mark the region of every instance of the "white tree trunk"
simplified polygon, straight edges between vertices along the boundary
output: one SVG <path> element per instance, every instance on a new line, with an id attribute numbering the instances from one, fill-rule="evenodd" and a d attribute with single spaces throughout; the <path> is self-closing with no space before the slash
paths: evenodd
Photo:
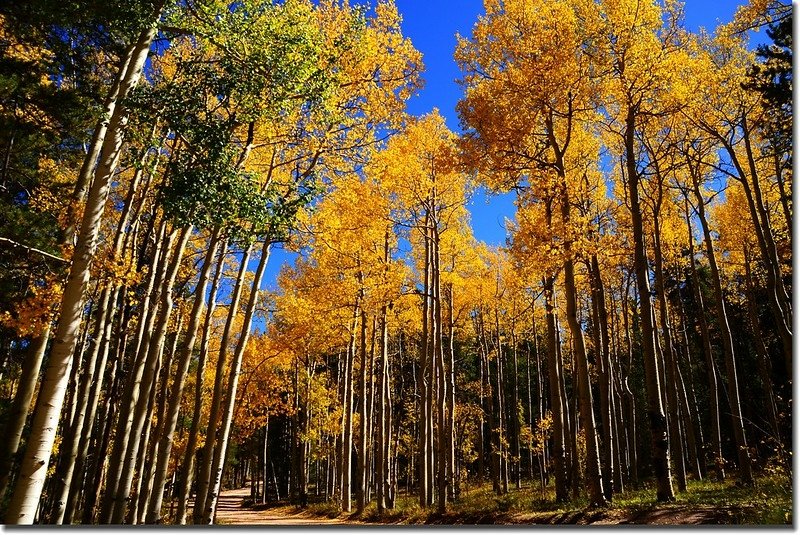
<path id="1" fill-rule="evenodd" d="M 124 138 L 127 116 L 120 107 L 116 107 L 109 123 L 92 185 L 88 197 L 70 271 L 62 298 L 58 325 L 51 354 L 40 389 L 40 396 L 34 415 L 25 455 L 5 521 L 11 524 L 32 524 L 37 509 L 52 451 L 73 360 L 73 355 L 83 314 L 84 294 L 90 278 L 90 266 L 95 253 L 97 240 L 109 190 L 110 181 L 116 168 Z M 123 99 L 138 82 L 152 41 L 157 28 L 153 25 L 141 33 L 119 91 L 119 98 Z M 161 6 L 158 7 L 156 19 L 160 18 Z"/>
<path id="2" fill-rule="evenodd" d="M 261 254 L 261 258 L 254 278 L 241 332 L 233 357 L 227 388 L 226 400 L 219 437 L 219 441 L 215 452 L 209 488 L 205 504 L 203 522 L 210 525 L 214 520 L 230 433 L 242 360 L 248 341 L 261 283 L 269 259 L 271 248 L 271 242 L 265 241 Z"/>

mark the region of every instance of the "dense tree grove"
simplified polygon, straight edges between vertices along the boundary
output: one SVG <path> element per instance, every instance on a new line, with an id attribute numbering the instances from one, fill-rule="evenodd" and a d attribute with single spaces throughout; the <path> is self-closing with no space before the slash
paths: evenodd
<path id="1" fill-rule="evenodd" d="M 686 31 L 680 3 L 670 0 L 489 0 L 469 35 L 459 36 L 454 58 L 461 70 L 460 132 L 451 131 L 438 111 L 411 117 L 405 103 L 423 84 L 422 56 L 401 32 L 401 15 L 390 0 L 364 7 L 337 0 L 217 0 L 94 2 L 31 0 L 0 7 L 0 424 L 0 517 L 6 523 L 211 524 L 222 489 L 249 485 L 255 503 L 329 501 L 342 512 L 393 509 L 401 494 L 443 514 L 466 488 L 485 483 L 501 496 L 515 486 L 557 503 L 585 497 L 592 506 L 607 505 L 623 490 L 652 484 L 657 501 L 673 501 L 691 479 L 728 478 L 752 487 L 765 472 L 791 480 L 792 266 L 792 7 L 777 1 L 753 0 L 712 34 Z M 468 205 L 477 188 L 517 196 L 504 246 L 490 246 L 474 238 Z M 295 253 L 271 286 L 264 275 L 276 246 Z M 764 26 L 772 44 L 750 48 L 747 32 Z"/>

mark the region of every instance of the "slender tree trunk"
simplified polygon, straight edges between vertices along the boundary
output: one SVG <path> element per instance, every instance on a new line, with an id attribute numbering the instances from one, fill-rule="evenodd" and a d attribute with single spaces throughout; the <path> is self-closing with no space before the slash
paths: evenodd
<path id="1" fill-rule="evenodd" d="M 648 403 L 648 415 L 651 434 L 651 444 L 654 470 L 657 482 L 657 500 L 661 502 L 671 501 L 675 499 L 672 483 L 669 440 L 667 432 L 667 424 L 661 400 L 661 380 L 658 373 L 658 360 L 655 345 L 655 339 L 647 257 L 645 245 L 643 224 L 638 192 L 639 180 L 635 148 L 635 109 L 629 108 L 626 119 L 625 144 L 626 175 L 634 242 L 634 263 L 638 289 L 642 326 L 642 345 L 644 350 L 645 380 Z"/>
<path id="2" fill-rule="evenodd" d="M 693 175 L 693 188 L 697 203 L 697 214 L 703 231 L 705 246 L 710 268 L 715 298 L 715 309 L 717 317 L 717 323 L 722 340 L 728 378 L 728 394 L 734 435 L 737 448 L 740 479 L 746 486 L 754 483 L 750 456 L 745 434 L 740 402 L 736 362 L 731 331 L 729 326 L 720 277 L 709 226 L 705 214 L 705 201 L 701 194 L 697 177 Z"/>
<path id="3" fill-rule="evenodd" d="M 130 409 L 133 413 L 130 423 L 130 439 L 128 443 L 121 474 L 116 491 L 110 522 L 119 525 L 124 519 L 134 475 L 134 469 L 147 416 L 150 412 L 148 405 L 149 393 L 156 388 L 158 365 L 163 348 L 166 331 L 173 308 L 173 287 L 188 239 L 191 232 L 191 226 L 185 226 L 182 230 L 171 259 L 160 295 L 160 316 L 148 344 L 141 347 L 146 356 L 142 368 L 137 367 L 133 377 L 134 383 Z"/>
<path id="4" fill-rule="evenodd" d="M 148 443 L 147 460 L 140 474 L 140 482 L 137 488 L 138 502 L 136 517 L 139 525 L 146 521 L 147 513 L 155 489 L 159 489 L 158 495 L 163 496 L 164 485 L 165 481 L 156 482 L 156 475 L 155 471 L 160 464 L 158 445 L 161 437 L 165 434 L 166 418 L 169 378 L 172 372 L 171 367 L 177 353 L 177 346 L 183 325 L 184 315 L 180 313 L 172 342 L 172 346 L 166 357 L 162 366 L 162 376 L 159 383 L 157 407 L 157 424 Z M 156 483 L 160 484 L 160 487 L 155 487 Z"/>
<path id="5" fill-rule="evenodd" d="M 678 396 L 677 385 L 676 355 L 669 320 L 661 243 L 661 232 L 659 215 L 661 203 L 660 197 L 662 193 L 659 188 L 659 199 L 654 210 L 653 218 L 654 226 L 654 241 L 655 277 L 656 291 L 659 307 L 659 316 L 662 332 L 663 343 L 662 354 L 665 364 L 666 391 L 669 414 L 668 422 L 671 442 L 674 450 L 673 461 L 679 491 L 686 492 L 686 471 L 681 428 L 681 409 Z M 662 187 L 661 181 L 658 188 Z"/>
<path id="6" fill-rule="evenodd" d="M 629 385 L 628 380 L 632 372 L 633 354 L 633 338 L 631 334 L 631 328 L 629 320 L 629 305 L 630 279 L 626 279 L 625 291 L 622 297 L 621 302 L 627 359 L 625 367 L 625 373 L 622 379 L 622 383 L 625 400 L 623 405 L 623 412 L 628 425 L 627 432 L 627 450 L 630 456 L 629 463 L 631 481 L 634 487 L 638 487 L 638 449 L 636 431 L 636 420 L 635 399 Z"/>
<path id="7" fill-rule="evenodd" d="M 115 107 L 104 139 L 94 180 L 89 191 L 83 218 L 61 304 L 58 325 L 47 368 L 41 384 L 39 401 L 32 420 L 31 432 L 20 472 L 5 520 L 11 524 L 32 524 L 37 509 L 50 459 L 58 421 L 62 408 L 83 310 L 83 300 L 90 277 L 90 266 L 95 253 L 102 218 L 109 190 L 110 181 L 118 161 L 125 134 L 127 115 L 121 107 Z M 126 73 L 121 79 L 118 99 L 122 101 L 138 83 L 156 28 L 154 23 L 142 32 L 128 62 L 123 62 L 121 69 Z M 159 18 L 164 2 L 159 2 L 155 10 L 154 21 Z"/>
<path id="8" fill-rule="evenodd" d="M 232 326 L 238 314 L 239 304 L 252 251 L 252 245 L 248 245 L 243 252 L 225 326 L 220 344 L 215 376 L 213 396 L 211 402 L 210 411 L 203 454 L 203 463 L 200 467 L 193 511 L 195 524 L 203 523 L 206 506 L 205 502 L 210 488 L 214 458 L 215 434 L 219 428 L 223 399 L 223 389 L 227 357 L 229 349 Z"/>
<path id="9" fill-rule="evenodd" d="M 460 493 L 460 487 L 459 480 L 456 476 L 455 431 L 455 350 L 454 327 L 454 292 L 452 283 L 450 282 L 448 292 L 448 341 L 449 345 L 448 358 L 445 380 L 445 390 L 447 409 L 447 428 L 446 432 L 447 468 L 448 499 L 454 500 Z"/>
<path id="10" fill-rule="evenodd" d="M 0 445 L 0 480 L 0 500 L 5 499 L 15 459 L 17 455 L 23 432 L 34 394 L 40 370 L 48 344 L 51 329 L 49 321 L 41 333 L 29 343 L 29 356 L 23 360 L 19 384 L 10 409 L 4 435 L 6 439 Z"/>
<path id="11" fill-rule="evenodd" d="M 770 371 L 770 363 L 769 356 L 759 323 L 755 300 L 755 288 L 752 276 L 750 254 L 745 246 L 745 268 L 747 291 L 746 301 L 749 321 L 756 351 L 757 367 L 764 392 L 764 398 L 768 413 L 768 420 L 775 440 L 781 442 L 781 431 L 778 420 L 778 414 Z"/>
<path id="12" fill-rule="evenodd" d="M 687 434 L 694 450 L 690 450 L 690 457 L 694 456 L 693 464 L 696 468 L 696 474 L 699 480 L 707 476 L 707 469 L 705 455 L 707 448 L 705 441 L 699 409 L 695 392 L 693 374 L 694 367 L 692 359 L 692 350 L 687 331 L 687 319 L 683 299 L 679 297 L 680 327 L 683 344 L 683 356 L 687 366 L 689 387 L 687 391 L 680 365 L 677 367 L 681 383 L 683 402 L 685 409 Z"/>
<path id="13" fill-rule="evenodd" d="M 165 425 L 159 440 L 158 458 L 153 485 L 154 494 L 151 498 L 146 520 L 148 524 L 160 523 L 164 484 L 165 484 L 174 435 L 177 426 L 183 392 L 200 324 L 202 313 L 206 303 L 206 294 L 219 238 L 219 229 L 216 229 L 210 238 L 207 252 L 196 288 L 194 301 L 186 336 L 178 357 L 176 374 L 174 378 L 170 394 Z M 198 384 L 202 377 L 198 376 Z"/>
<path id="14" fill-rule="evenodd" d="M 358 515 L 362 514 L 366 506 L 367 482 L 367 448 L 368 444 L 367 429 L 367 370 L 368 366 L 367 349 L 367 314 L 362 308 L 361 313 L 360 348 L 360 362 L 359 401 L 360 409 L 358 454 L 357 458 L 356 475 L 357 486 L 356 491 L 356 511 Z M 358 277 L 363 280 L 362 276 Z"/>
<path id="15" fill-rule="evenodd" d="M 188 504 L 195 468 L 194 464 L 202 412 L 204 378 L 214 313 L 216 308 L 218 288 L 224 267 L 224 263 L 227 251 L 227 240 L 223 238 L 217 261 L 209 295 L 210 303 L 205 314 L 196 374 L 195 395 L 191 424 L 182 466 L 182 476 L 180 480 L 177 494 L 178 498 L 178 506 L 176 514 L 176 523 L 180 525 L 186 524 Z"/>
<path id="16" fill-rule="evenodd" d="M 743 187 L 765 269 L 769 302 L 782 344 L 787 375 L 792 376 L 792 314 L 790 301 L 782 279 L 780 266 L 768 214 L 763 204 L 757 169 L 753 155 L 747 122 L 743 119 L 742 130 L 742 138 L 745 144 L 747 164 L 752 183 L 748 179 L 748 172 L 742 164 L 738 153 L 730 143 L 725 141 L 724 146 L 737 172 L 739 181 Z M 693 175 L 699 174 L 699 165 L 693 167 L 689 165 Z"/>
<path id="17" fill-rule="evenodd" d="M 243 357 L 247 344 L 261 284 L 271 251 L 271 242 L 267 239 L 262 248 L 260 261 L 256 271 L 251 290 L 239 339 L 232 359 L 230 375 L 228 380 L 226 402 L 221 420 L 222 426 L 219 432 L 219 439 L 214 456 L 214 462 L 203 518 L 203 522 L 207 524 L 213 523 L 216 513 L 217 500 L 219 495 L 227 448 L 229 441 L 238 384 Z"/>
<path id="18" fill-rule="evenodd" d="M 614 438 L 612 429 L 613 423 L 613 389 L 612 385 L 613 377 L 609 352 L 607 323 L 605 319 L 605 308 L 604 293 L 597 255 L 592 255 L 589 266 L 592 301 L 591 305 L 594 327 L 595 358 L 597 362 L 600 399 L 600 411 L 603 434 L 602 463 L 603 467 L 602 471 L 603 489 L 606 500 L 611 501 L 613 493 L 613 479 L 614 473 L 617 468 L 615 461 L 615 451 L 617 444 Z"/>
<path id="19" fill-rule="evenodd" d="M 351 490 L 352 472 L 353 426 L 353 365 L 356 349 L 356 335 L 355 330 L 358 325 L 358 318 L 361 300 L 361 296 L 359 293 L 353 316 L 350 343 L 348 348 L 343 376 L 343 418 L 341 436 L 341 466 L 339 479 L 341 488 L 340 501 L 342 510 L 349 513 L 352 508 L 352 494 Z"/>
<path id="20" fill-rule="evenodd" d="M 711 423 L 712 457 L 717 480 L 721 481 L 725 479 L 724 462 L 722 451 L 722 443 L 720 423 L 719 390 L 716 369 L 710 337 L 710 333 L 705 314 L 705 307 L 694 257 L 694 241 L 687 199 L 686 220 L 689 234 L 689 256 L 691 279 L 697 311 L 697 316 L 704 350 L 705 362 L 710 400 Z"/>
<path id="21" fill-rule="evenodd" d="M 106 286 L 103 290 L 98 306 L 96 326 L 93 338 L 95 342 L 87 359 L 86 366 L 81 375 L 77 393 L 76 406 L 76 415 L 72 423 L 64 434 L 60 449 L 62 453 L 60 463 L 62 470 L 60 475 L 57 479 L 53 494 L 56 498 L 54 506 L 54 510 L 51 520 L 53 524 L 62 524 L 64 519 L 68 497 L 74 473 L 76 467 L 81 435 L 85 426 L 91 427 L 93 421 L 87 418 L 87 408 L 89 404 L 90 388 L 94 381 L 96 372 L 102 373 L 105 362 L 98 358 L 101 352 L 103 334 L 105 330 L 106 313 L 111 299 L 112 288 Z"/>
<path id="22" fill-rule="evenodd" d="M 586 446 L 586 479 L 591 505 L 602 505 L 606 503 L 606 499 L 600 462 L 592 395 L 584 335 L 577 317 L 577 295 L 571 239 L 564 239 L 564 253 L 565 259 L 563 264 L 567 322 L 571 334 L 576 367 L 573 373 L 577 378 L 578 396 Z M 570 229 L 571 223 L 569 199 L 563 170 L 560 174 L 561 182 L 561 212 L 564 228 Z"/>
<path id="23" fill-rule="evenodd" d="M 564 421 L 564 408 L 562 395 L 563 375 L 557 361 L 559 354 L 557 347 L 554 290 L 555 276 L 548 276 L 544 282 L 544 293 L 545 297 L 548 358 L 548 381 L 553 431 L 553 446 L 552 450 L 553 468 L 556 492 L 556 501 L 560 503 L 568 501 L 568 468 L 565 461 L 565 445 L 566 431 Z"/>
<path id="24" fill-rule="evenodd" d="M 428 391 L 431 387 L 428 377 L 429 373 L 430 341 L 432 328 L 429 321 L 430 315 L 432 277 L 431 272 L 431 248 L 429 231 L 430 217 L 426 212 L 425 224 L 423 228 L 425 253 L 423 289 L 423 304 L 422 311 L 423 317 L 421 349 L 421 360 L 419 368 L 419 400 L 418 419 L 419 431 L 418 452 L 419 456 L 418 465 L 419 505 L 424 508 L 429 505 L 429 498 L 428 494 L 429 486 L 428 481 L 431 476 L 428 471 L 429 467 L 428 460 L 430 453 L 429 449 L 428 424 L 431 416 L 428 411 Z"/>

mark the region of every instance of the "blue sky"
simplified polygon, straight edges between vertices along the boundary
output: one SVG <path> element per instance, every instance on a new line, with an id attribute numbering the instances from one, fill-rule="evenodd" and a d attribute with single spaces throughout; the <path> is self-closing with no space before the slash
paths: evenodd
<path id="1" fill-rule="evenodd" d="M 453 58 L 457 33 L 466 36 L 470 35 L 472 27 L 483 12 L 483 0 L 395 0 L 398 9 L 403 18 L 402 27 L 403 32 L 423 54 L 425 88 L 409 102 L 408 109 L 412 115 L 422 115 L 437 108 L 451 129 L 459 131 L 459 123 L 455 108 L 461 96 L 461 89 L 456 81 L 461 75 Z M 474 234 L 478 239 L 494 245 L 505 244 L 504 220 L 514 216 L 514 194 L 490 195 L 481 188 L 475 194 L 469 206 Z M 721 22 L 730 22 L 738 6 L 748 0 L 685 0 L 686 28 L 696 32 L 701 26 L 711 31 Z M 275 277 L 283 262 L 292 260 L 293 256 L 277 250 L 273 254 L 265 276 L 265 286 L 275 289 Z M 767 38 L 764 31 L 750 38 L 757 42 Z"/>

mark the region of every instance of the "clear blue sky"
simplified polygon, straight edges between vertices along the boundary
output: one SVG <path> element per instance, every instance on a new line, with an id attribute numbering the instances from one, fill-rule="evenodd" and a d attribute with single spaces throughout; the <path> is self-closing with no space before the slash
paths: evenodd
<path id="1" fill-rule="evenodd" d="M 483 12 L 483 0 L 394 0 L 403 19 L 402 26 L 403 32 L 423 54 L 425 88 L 409 102 L 409 113 L 422 116 L 437 107 L 451 129 L 459 131 L 459 122 L 454 108 L 461 96 L 460 88 L 455 81 L 461 76 L 453 57 L 456 42 L 455 33 L 470 36 L 472 27 Z M 514 194 L 492 195 L 481 189 L 474 196 L 469 207 L 471 213 L 474 233 L 478 239 L 494 245 L 502 245 L 505 241 L 504 219 L 514 217 Z M 721 22 L 730 22 L 738 6 L 748 0 L 685 0 L 686 28 L 696 32 L 701 26 L 711 31 Z M 265 276 L 265 286 L 274 288 L 276 275 L 281 264 L 294 258 L 280 251 L 275 251 Z M 750 39 L 761 41 L 766 37 L 763 31 Z"/>

